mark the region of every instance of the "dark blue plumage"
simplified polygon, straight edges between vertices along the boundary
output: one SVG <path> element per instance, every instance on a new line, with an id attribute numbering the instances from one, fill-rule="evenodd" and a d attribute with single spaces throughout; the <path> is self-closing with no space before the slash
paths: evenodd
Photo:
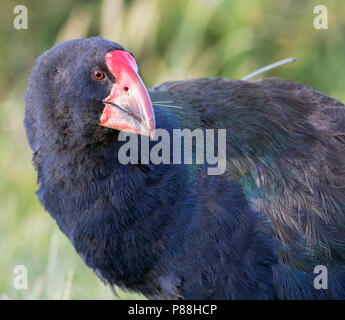
<path id="1" fill-rule="evenodd" d="M 114 80 L 104 61 L 105 54 L 112 50 L 125 50 L 120 45 L 100 38 L 68 40 L 54 47 L 39 58 L 31 74 L 26 94 L 25 126 L 29 142 L 34 154 L 33 161 L 38 174 L 39 189 L 36 193 L 44 207 L 52 216 L 88 266 L 106 283 L 138 291 L 151 298 L 182 299 L 344 299 L 345 222 L 345 161 L 343 156 L 345 147 L 345 107 L 337 101 L 302 85 L 279 80 L 267 80 L 259 82 L 232 81 L 224 79 L 204 79 L 167 83 L 149 90 L 152 101 L 171 100 L 182 110 L 155 106 L 156 126 L 171 131 L 175 128 L 227 128 L 227 169 L 224 175 L 208 176 L 204 165 L 155 165 L 151 164 L 121 165 L 118 159 L 118 151 L 123 143 L 117 140 L 119 132 L 97 125 L 103 109 L 102 100 L 108 96 Z M 329 272 L 329 290 L 318 290 L 313 287 L 313 268 L 319 264 L 327 265 Z M 98 67 L 107 73 L 109 79 L 101 84 L 90 79 L 90 69 Z"/>

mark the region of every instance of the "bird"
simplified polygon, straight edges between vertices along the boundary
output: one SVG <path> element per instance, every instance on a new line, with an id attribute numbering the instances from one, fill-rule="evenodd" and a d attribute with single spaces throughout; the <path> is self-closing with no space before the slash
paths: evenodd
<path id="1" fill-rule="evenodd" d="M 25 95 L 24 124 L 28 141 L 33 153 L 33 164 L 37 173 L 38 199 L 70 241 L 84 262 L 109 287 L 138 292 L 151 299 L 183 300 L 196 299 L 266 300 L 279 299 L 345 299 L 345 106 L 339 101 L 300 83 L 273 78 L 254 81 L 232 80 L 224 78 L 207 78 L 173 81 L 146 88 L 140 76 L 134 55 L 118 43 L 99 37 L 72 39 L 53 46 L 39 57 L 30 74 Z M 119 152 L 126 142 L 119 139 L 121 134 L 148 139 L 151 147 L 155 144 L 155 132 L 160 129 L 171 133 L 176 129 L 226 129 L 226 168 L 223 174 L 209 175 L 206 163 L 146 163 L 140 156 L 137 163 L 121 164 Z M 315 267 L 321 265 L 327 269 L 327 287 L 317 288 Z"/>

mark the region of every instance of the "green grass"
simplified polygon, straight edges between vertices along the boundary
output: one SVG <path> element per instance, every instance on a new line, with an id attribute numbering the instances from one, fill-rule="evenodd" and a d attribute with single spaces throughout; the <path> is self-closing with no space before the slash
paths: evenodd
<path id="1" fill-rule="evenodd" d="M 31 151 L 28 146 L 22 124 L 24 105 L 22 99 L 27 82 L 27 78 L 36 57 L 56 43 L 69 38 L 100 35 L 125 45 L 136 56 L 142 77 L 149 86 L 162 81 L 200 77 L 217 77 L 240 78 L 261 67 L 284 58 L 295 56 L 299 58 L 298 62 L 271 71 L 260 77 L 275 76 L 306 83 L 327 94 L 345 101 L 345 19 L 345 5 L 343 0 L 324 1 L 329 11 L 329 31 L 317 31 L 313 29 L 313 7 L 320 2 L 291 0 L 281 2 L 270 0 L 244 0 L 240 1 L 212 0 L 185 0 L 80 1 L 24 0 L 20 1 L 4 1 L 0 15 L 0 152 L 0 299 L 137 299 L 143 296 L 120 291 L 118 298 L 85 266 L 67 239 L 59 230 L 56 224 L 43 209 L 36 198 L 36 175 L 31 163 Z M 26 4 L 29 11 L 29 30 L 15 30 L 12 26 L 13 8 L 17 4 Z M 28 269 L 28 290 L 18 290 L 13 287 L 13 270 L 16 265 L 25 265 Z"/>

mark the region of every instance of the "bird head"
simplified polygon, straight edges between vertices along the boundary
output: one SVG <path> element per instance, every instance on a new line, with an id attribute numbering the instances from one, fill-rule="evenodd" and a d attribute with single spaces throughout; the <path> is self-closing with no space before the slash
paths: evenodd
<path id="1" fill-rule="evenodd" d="M 138 68 L 134 57 L 119 44 L 100 38 L 96 37 L 88 39 L 74 39 L 59 44 L 44 53 L 38 60 L 31 73 L 25 97 L 26 103 L 26 126 L 35 125 L 37 130 L 48 123 L 55 122 L 55 127 L 59 126 L 62 131 L 78 136 L 89 137 L 103 135 L 111 129 L 144 135 L 153 136 L 155 129 L 155 119 L 152 104 L 146 88 L 138 73 Z M 52 130 L 53 126 L 48 129 Z"/>

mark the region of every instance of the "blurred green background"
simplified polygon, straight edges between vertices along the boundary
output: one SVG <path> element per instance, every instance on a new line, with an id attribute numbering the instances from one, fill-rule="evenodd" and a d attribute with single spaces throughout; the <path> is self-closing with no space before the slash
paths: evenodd
<path id="1" fill-rule="evenodd" d="M 45 50 L 57 43 L 66 39 L 99 35 L 118 42 L 133 52 L 136 57 L 142 77 L 147 85 L 157 84 L 163 81 L 200 77 L 224 77 L 238 79 L 272 62 L 289 57 L 298 57 L 298 61 L 266 73 L 260 77 L 275 76 L 307 84 L 320 91 L 345 101 L 345 2 L 341 0 L 287 0 L 283 1 L 267 0 L 131 0 L 77 1 L 65 0 L 2 0 L 0 16 L 0 220 L 0 299 L 136 299 L 142 296 L 120 291 L 117 298 L 82 262 L 67 239 L 58 229 L 55 223 L 42 208 L 35 196 L 36 176 L 31 164 L 31 152 L 27 143 L 22 123 L 24 107 L 22 99 L 27 82 L 27 78 L 36 58 Z M 13 287 L 13 268 L 17 265 L 25 265 L 28 269 L 28 290 L 18 290 Z M 17 30 L 13 27 L 14 7 L 20 3 L 28 8 L 28 30 Z M 328 30 L 314 30 L 314 6 L 324 4 L 328 9 Z"/>

